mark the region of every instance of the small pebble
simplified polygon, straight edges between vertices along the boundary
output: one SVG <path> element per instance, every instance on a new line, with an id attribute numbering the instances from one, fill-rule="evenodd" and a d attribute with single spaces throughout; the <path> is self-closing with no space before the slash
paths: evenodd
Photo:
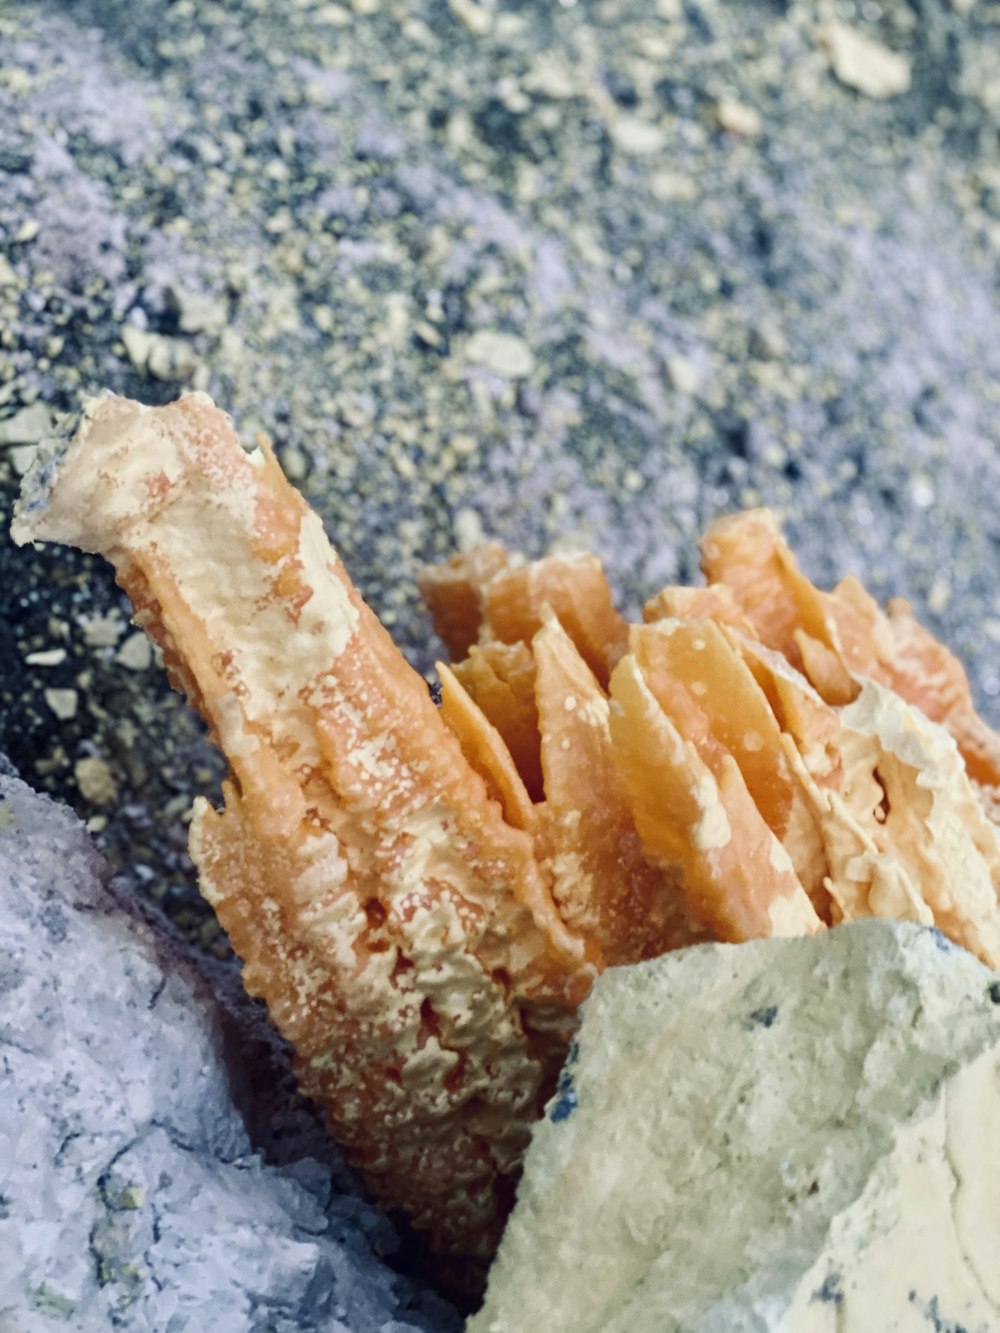
<path id="1" fill-rule="evenodd" d="M 535 360 L 527 343 L 517 335 L 499 331 L 481 330 L 469 337 L 465 347 L 465 359 L 473 364 L 482 366 L 508 378 L 526 377 L 531 374 Z"/>
<path id="2" fill-rule="evenodd" d="M 117 787 L 108 764 L 101 758 L 94 756 L 87 756 L 76 761 L 74 765 L 74 776 L 79 790 L 84 799 L 101 806 L 111 805 L 118 799 Z"/>
<path id="3" fill-rule="evenodd" d="M 459 551 L 466 552 L 471 550 L 482 543 L 484 539 L 484 533 L 480 515 L 474 510 L 464 506 L 456 512 L 453 523 L 456 545 Z"/>
<path id="4" fill-rule="evenodd" d="M 476 36 L 484 36 L 489 33 L 493 25 L 493 16 L 487 9 L 471 0 L 448 0 L 448 6 L 452 14 L 459 19 L 468 31 Z"/>
<path id="5" fill-rule="evenodd" d="M 716 121 L 720 129 L 741 137 L 752 138 L 761 134 L 763 127 L 762 117 L 756 109 L 731 99 L 722 99 L 716 104 L 715 111 Z"/>
<path id="6" fill-rule="evenodd" d="M 27 665 L 38 666 L 58 666 L 66 659 L 66 650 L 62 648 L 55 648 L 30 653 L 25 656 L 24 660 Z"/>
<path id="7" fill-rule="evenodd" d="M 7 445 L 34 445 L 47 436 L 52 428 L 52 417 L 48 408 L 42 403 L 36 403 L 23 409 L 7 419 L 0 421 L 0 447 Z"/>
<path id="8" fill-rule="evenodd" d="M 696 395 L 701 386 L 702 380 L 701 372 L 693 361 L 683 355 L 677 354 L 667 358 L 666 365 L 667 373 L 671 384 L 678 392 L 691 396 Z"/>
<path id="9" fill-rule="evenodd" d="M 661 152 L 666 146 L 667 138 L 664 129 L 658 125 L 631 117 L 623 116 L 613 121 L 609 127 L 611 136 L 616 146 L 624 153 L 634 156 L 646 156 Z"/>
<path id="10" fill-rule="evenodd" d="M 908 57 L 897 53 L 848 24 L 832 19 L 822 27 L 821 39 L 827 51 L 835 75 L 841 82 L 874 99 L 883 99 L 899 95 L 909 89 L 911 80 L 911 64 Z"/>
<path id="11" fill-rule="evenodd" d="M 117 662 L 128 669 L 135 671 L 143 671 L 149 668 L 152 662 L 152 645 L 144 632 L 138 631 L 129 635 L 124 641 L 115 656 Z"/>
<path id="12" fill-rule="evenodd" d="M 121 620 L 114 617 L 97 617 L 83 623 L 82 631 L 84 642 L 88 647 L 112 647 L 118 642 L 125 628 L 124 624 Z"/>
<path id="13" fill-rule="evenodd" d="M 59 719 L 68 721 L 76 715 L 78 704 L 78 692 L 74 689 L 49 688 L 44 690 L 44 699 L 51 710 Z"/>

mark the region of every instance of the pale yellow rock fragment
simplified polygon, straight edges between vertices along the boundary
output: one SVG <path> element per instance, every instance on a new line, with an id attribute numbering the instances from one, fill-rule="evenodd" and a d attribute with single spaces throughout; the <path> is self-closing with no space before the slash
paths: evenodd
<path id="1" fill-rule="evenodd" d="M 112 615 L 107 617 L 96 617 L 83 623 L 83 635 L 84 641 L 88 647 L 112 647 L 117 643 L 124 629 L 124 623 Z"/>
<path id="2" fill-rule="evenodd" d="M 676 354 L 667 358 L 666 365 L 667 374 L 671 384 L 678 392 L 691 396 L 696 395 L 701 387 L 702 379 L 701 372 L 692 360 L 680 354 Z"/>
<path id="3" fill-rule="evenodd" d="M 37 444 L 15 445 L 9 449 L 9 457 L 13 467 L 18 476 L 25 476 L 34 461 L 38 448 Z"/>
<path id="4" fill-rule="evenodd" d="M 52 414 L 44 404 L 36 402 L 0 422 L 0 445 L 36 445 L 51 433 L 53 422 Z"/>
<path id="5" fill-rule="evenodd" d="M 664 169 L 654 173 L 650 179 L 650 187 L 654 197 L 662 202 L 692 202 L 698 198 L 699 192 L 697 182 L 690 176 L 678 171 Z"/>
<path id="6" fill-rule="evenodd" d="M 451 12 L 466 28 L 469 32 L 476 36 L 483 36 L 491 31 L 493 24 L 493 16 L 491 12 L 473 0 L 447 0 Z"/>
<path id="7" fill-rule="evenodd" d="M 841 82 L 872 98 L 883 99 L 898 95 L 908 90 L 911 80 L 911 62 L 907 56 L 897 53 L 849 25 L 837 20 L 831 20 L 821 29 L 821 40 L 826 50 L 834 73 Z"/>
<path id="8" fill-rule="evenodd" d="M 28 654 L 24 660 L 27 665 L 42 666 L 58 666 L 66 659 L 66 651 L 62 648 L 53 648 L 55 649 L 42 650 Z"/>
<path id="9" fill-rule="evenodd" d="M 118 794 L 115 782 L 107 763 L 101 758 L 94 756 L 88 756 L 78 760 L 74 766 L 74 776 L 81 795 L 87 800 L 99 805 L 109 805 L 114 803 Z"/>
<path id="10" fill-rule="evenodd" d="M 516 1205 L 491 1273 L 485 1305 L 468 1323 L 468 1333 L 878 1333 L 924 1333 L 929 1328 L 995 1329 L 1000 1294 L 996 1256 L 1000 1239 L 1000 981 L 972 957 L 919 927 L 867 921 L 804 939 L 694 948 L 603 974 L 583 1008 L 576 1050 L 530 1146 Z"/>
<path id="11" fill-rule="evenodd" d="M 151 642 L 144 632 L 137 631 L 126 638 L 116 654 L 115 660 L 128 669 L 136 671 L 146 670 L 151 665 L 153 656 Z"/>
<path id="12" fill-rule="evenodd" d="M 761 134 L 763 127 L 763 121 L 759 112 L 754 108 L 730 98 L 723 98 L 715 106 L 715 117 L 719 128 L 741 137 L 754 138 Z"/>
<path id="13" fill-rule="evenodd" d="M 467 361 L 491 370 L 507 378 L 518 378 L 528 376 L 534 367 L 534 357 L 526 342 L 515 334 L 491 330 L 480 330 L 470 336 L 465 347 L 465 357 Z"/>
<path id="14" fill-rule="evenodd" d="M 524 89 L 530 93 L 536 93 L 554 100 L 568 100 L 578 95 L 578 80 L 571 65 L 551 53 L 545 53 L 535 60 L 522 81 Z"/>
<path id="15" fill-rule="evenodd" d="M 78 704 L 78 692 L 74 689 L 51 688 L 44 691 L 45 702 L 55 716 L 61 720 L 70 720 L 76 715 Z"/>
<path id="16" fill-rule="evenodd" d="M 949 1081 L 931 1102 L 929 1114 L 900 1129 L 893 1152 L 875 1171 L 859 1200 L 834 1221 L 825 1254 L 802 1279 L 781 1326 L 790 1333 L 863 1333 L 891 1327 L 895 1333 L 925 1333 L 927 1329 L 969 1330 L 995 1327 L 980 1321 L 997 1312 L 1000 1293 L 995 1255 L 995 1198 L 987 1192 L 998 1184 L 996 1143 L 1000 1134 L 1000 1060 L 995 1046 Z"/>
<path id="17" fill-rule="evenodd" d="M 662 126 L 633 117 L 623 116 L 617 118 L 610 123 L 609 130 L 613 141 L 620 151 L 632 156 L 646 156 L 655 154 L 663 150 L 667 141 L 666 133 Z"/>

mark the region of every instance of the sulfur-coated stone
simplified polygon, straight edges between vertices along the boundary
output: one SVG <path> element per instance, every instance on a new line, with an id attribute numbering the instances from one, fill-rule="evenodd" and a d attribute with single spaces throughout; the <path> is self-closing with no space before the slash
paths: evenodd
<path id="1" fill-rule="evenodd" d="M 484 1308 L 469 1324 L 469 1333 L 517 1333 L 528 1328 L 586 1333 L 925 1333 L 930 1328 L 986 1333 L 1000 1324 L 1000 979 L 967 953 L 922 926 L 869 921 L 843 926 L 814 938 L 700 947 L 602 976 L 584 1009 L 576 1048 L 530 1148 L 518 1201 L 494 1267 Z"/>

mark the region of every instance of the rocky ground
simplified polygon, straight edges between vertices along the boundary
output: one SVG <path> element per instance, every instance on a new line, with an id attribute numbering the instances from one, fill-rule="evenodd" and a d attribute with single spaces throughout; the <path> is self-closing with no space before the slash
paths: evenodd
<path id="1" fill-rule="evenodd" d="M 874 0 L 785 5 L 778 0 L 560 0 L 550 5 L 469 0 L 229 0 L 4 0 L 0 15 L 0 742 L 26 780 L 79 810 L 129 888 L 159 902 L 186 932 L 223 957 L 227 946 L 195 894 L 184 823 L 193 793 L 216 791 L 221 765 L 181 700 L 172 694 L 104 565 L 61 549 L 16 550 L 6 536 L 10 508 L 36 445 L 83 397 L 108 387 L 153 402 L 203 387 L 232 412 L 248 443 L 262 431 L 322 517 L 356 581 L 419 669 L 430 670 L 436 649 L 415 589 L 418 567 L 489 534 L 530 555 L 567 544 L 599 552 L 628 610 L 663 583 L 696 575 L 696 535 L 716 512 L 761 502 L 778 508 L 808 572 L 823 582 L 853 570 L 881 597 L 901 593 L 964 658 L 986 717 L 1000 724 L 1000 76 L 1000 4 L 979 0 Z"/>
<path id="2" fill-rule="evenodd" d="M 154 402 L 203 387 L 229 408 L 249 441 L 262 430 L 325 521 L 352 574 L 415 663 L 429 669 L 435 650 L 414 584 L 419 566 L 489 533 L 534 556 L 555 544 L 586 545 L 604 557 L 624 605 L 696 569 L 696 534 L 716 511 L 763 502 L 780 509 L 808 572 L 825 581 L 853 569 L 880 595 L 904 594 L 964 657 L 987 715 L 1000 721 L 997 487 L 1000 470 L 1000 5 L 961 0 L 822 5 L 665 0 L 489 5 L 466 0 L 202 3 L 150 0 L 8 1 L 0 12 L 0 713 L 0 741 L 24 776 L 83 812 L 112 860 L 211 946 L 224 948 L 192 899 L 183 820 L 193 791 L 214 791 L 220 766 L 181 701 L 171 695 L 104 567 L 61 550 L 15 551 L 6 544 L 6 516 L 33 448 L 58 415 L 105 386 Z"/>

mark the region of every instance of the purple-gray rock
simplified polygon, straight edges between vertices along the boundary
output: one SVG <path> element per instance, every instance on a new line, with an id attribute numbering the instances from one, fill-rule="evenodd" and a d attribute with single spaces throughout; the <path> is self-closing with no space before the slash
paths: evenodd
<path id="1" fill-rule="evenodd" d="M 252 1007 L 223 1003 L 198 961 L 114 892 L 107 867 L 72 813 L 0 771 L 0 1193 L 0 1328 L 6 1333 L 39 1333 L 49 1327 L 87 1333 L 121 1328 L 140 1333 L 294 1333 L 390 1333 L 457 1328 L 458 1316 L 433 1296 L 422 1295 L 372 1253 L 393 1243 L 388 1227 L 360 1199 L 331 1190 L 346 1183 L 334 1149 L 291 1093 L 279 1050 L 253 1027 Z M 245 1099 L 254 1111 L 245 1119 L 238 1104 Z"/>

